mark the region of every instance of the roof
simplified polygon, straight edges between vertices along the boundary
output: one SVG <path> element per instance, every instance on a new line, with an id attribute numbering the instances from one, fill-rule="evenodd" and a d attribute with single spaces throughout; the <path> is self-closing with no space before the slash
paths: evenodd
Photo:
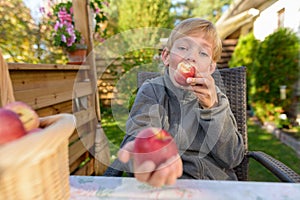
<path id="1" fill-rule="evenodd" d="M 278 0 L 234 0 L 227 11 L 226 11 L 216 23 L 216 26 L 220 35 L 222 39 L 224 39 L 244 25 L 254 21 L 254 20 L 260 13 L 260 12 L 264 10 L 270 6 Z"/>

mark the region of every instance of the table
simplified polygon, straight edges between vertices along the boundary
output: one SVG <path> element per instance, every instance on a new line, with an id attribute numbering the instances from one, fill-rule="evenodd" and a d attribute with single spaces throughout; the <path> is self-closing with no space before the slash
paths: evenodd
<path id="1" fill-rule="evenodd" d="M 172 186 L 165 186 L 161 188 L 155 188 L 143 183 L 137 181 L 133 178 L 123 177 L 85 176 L 70 176 L 70 188 L 71 196 L 70 200 L 83 200 L 106 199 L 169 199 L 186 199 L 209 200 L 257 200 L 300 200 L 300 184 L 286 183 L 254 182 L 222 181 L 200 180 L 177 180 L 176 184 Z"/>

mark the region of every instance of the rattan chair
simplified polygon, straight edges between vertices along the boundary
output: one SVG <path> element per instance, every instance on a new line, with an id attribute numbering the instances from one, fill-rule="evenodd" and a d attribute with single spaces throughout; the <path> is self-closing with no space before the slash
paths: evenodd
<path id="1" fill-rule="evenodd" d="M 246 67 L 238 67 L 236 68 L 229 68 L 216 70 L 216 71 L 213 75 L 216 84 L 227 96 L 229 100 L 232 111 L 236 119 L 238 126 L 238 130 L 243 136 L 245 148 L 245 156 L 241 164 L 237 167 L 235 169 L 239 181 L 248 181 L 249 158 L 253 158 L 266 168 L 273 174 L 282 182 L 300 182 L 300 175 L 299 175 L 281 162 L 273 158 L 265 153 L 258 151 L 248 151 L 247 119 L 246 98 Z M 137 82 L 139 88 L 146 79 L 150 79 L 161 75 L 157 72 L 139 72 Z M 109 168 L 105 174 L 105 175 L 120 176 L 120 171 Z"/>

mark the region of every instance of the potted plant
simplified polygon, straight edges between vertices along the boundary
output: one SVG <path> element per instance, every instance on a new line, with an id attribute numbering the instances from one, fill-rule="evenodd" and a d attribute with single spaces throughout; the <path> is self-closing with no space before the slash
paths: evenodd
<path id="1" fill-rule="evenodd" d="M 47 24 L 51 26 L 51 40 L 53 41 L 53 45 L 56 46 L 61 47 L 68 57 L 76 54 L 76 58 L 69 58 L 71 63 L 82 63 L 86 57 L 81 58 L 77 55 L 83 53 L 85 57 L 87 50 L 87 46 L 84 41 L 84 39 L 79 31 L 75 29 L 75 25 L 73 15 L 73 9 L 71 0 L 58 3 L 52 0 L 48 0 L 48 7 L 40 7 L 40 12 L 43 14 L 47 14 L 45 19 L 47 20 Z M 87 2 L 89 2 L 92 13 L 91 14 L 94 18 L 94 39 L 101 41 L 103 41 L 102 36 L 105 36 L 105 31 L 101 25 L 107 21 L 107 19 L 104 7 L 109 7 L 109 0 L 91 0 Z"/>
<path id="2" fill-rule="evenodd" d="M 73 17 L 73 13 L 72 2 L 68 1 L 69 2 L 63 2 L 56 4 L 52 7 L 52 13 L 48 14 L 50 17 L 50 23 L 53 27 L 52 35 L 53 39 L 53 44 L 56 46 L 62 47 L 66 53 L 68 57 L 69 63 L 76 64 L 80 64 L 84 62 L 87 50 L 87 46 L 84 42 L 84 39 L 79 31 L 75 29 Z"/>

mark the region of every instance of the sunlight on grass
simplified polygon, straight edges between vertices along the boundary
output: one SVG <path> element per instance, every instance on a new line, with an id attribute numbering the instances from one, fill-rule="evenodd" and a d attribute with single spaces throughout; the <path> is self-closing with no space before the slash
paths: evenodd
<path id="1" fill-rule="evenodd" d="M 262 140 L 271 140 L 272 139 L 271 135 L 261 135 L 257 137 L 259 138 L 257 139 Z"/>

